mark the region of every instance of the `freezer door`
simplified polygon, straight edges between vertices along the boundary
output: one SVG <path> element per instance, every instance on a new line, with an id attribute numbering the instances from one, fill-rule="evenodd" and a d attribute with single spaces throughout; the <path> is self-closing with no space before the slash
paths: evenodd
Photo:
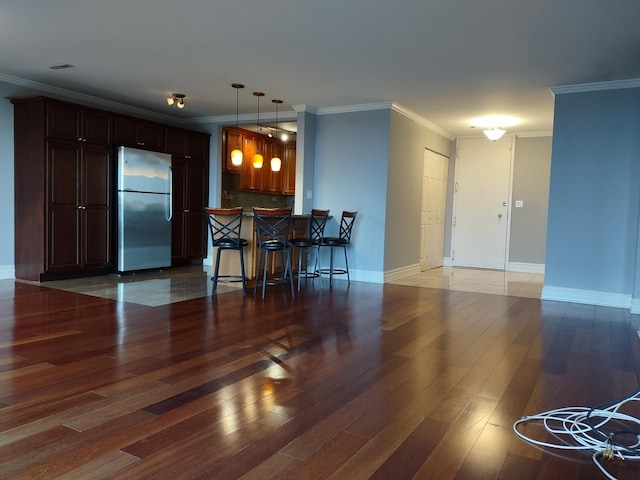
<path id="1" fill-rule="evenodd" d="M 167 267 L 171 265 L 171 222 L 168 216 L 171 198 L 169 194 L 155 194 L 132 192 L 118 192 L 118 271 L 123 272 L 128 271 Z"/>
<path id="2" fill-rule="evenodd" d="M 171 155 L 143 150 L 127 147 L 118 147 L 118 191 L 125 191 L 149 192 L 162 193 L 170 193 L 171 185 Z"/>

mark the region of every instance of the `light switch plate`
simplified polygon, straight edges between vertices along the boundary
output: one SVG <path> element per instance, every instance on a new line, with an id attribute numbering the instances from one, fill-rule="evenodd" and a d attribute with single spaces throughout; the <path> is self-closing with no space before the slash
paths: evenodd
<path id="1" fill-rule="evenodd" d="M 515 207 L 518 208 L 523 208 L 523 201 L 521 200 L 516 200 L 515 203 Z"/>

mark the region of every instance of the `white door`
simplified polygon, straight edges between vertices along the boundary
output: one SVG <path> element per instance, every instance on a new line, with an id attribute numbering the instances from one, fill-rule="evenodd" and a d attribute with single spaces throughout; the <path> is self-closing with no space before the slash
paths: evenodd
<path id="1" fill-rule="evenodd" d="M 494 142 L 485 138 L 467 139 L 460 139 L 458 143 L 454 197 L 452 244 L 452 262 L 454 266 L 462 266 L 495 269 L 505 269 L 507 252 L 507 241 L 513 138 L 509 136 Z"/>
<path id="2" fill-rule="evenodd" d="M 426 149 L 425 148 L 423 174 L 421 218 L 421 234 L 420 267 L 422 271 L 438 267 L 443 265 L 444 236 L 445 220 L 446 190 L 449 158 Z"/>

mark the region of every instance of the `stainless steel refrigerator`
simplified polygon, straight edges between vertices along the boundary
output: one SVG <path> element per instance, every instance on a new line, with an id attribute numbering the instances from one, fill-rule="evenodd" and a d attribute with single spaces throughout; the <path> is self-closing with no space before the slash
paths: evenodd
<path id="1" fill-rule="evenodd" d="M 118 222 L 117 236 L 118 240 L 118 271 L 123 272 L 166 267 L 171 265 L 172 176 L 171 155 L 126 147 L 117 147 L 117 200 Z"/>

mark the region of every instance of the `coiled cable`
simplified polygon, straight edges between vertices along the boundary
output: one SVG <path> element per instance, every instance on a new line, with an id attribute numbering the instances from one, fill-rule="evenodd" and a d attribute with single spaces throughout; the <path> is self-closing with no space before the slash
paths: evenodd
<path id="1" fill-rule="evenodd" d="M 640 419 L 620 411 L 627 404 L 640 401 L 640 389 L 630 395 L 595 407 L 567 407 L 551 410 L 533 415 L 525 416 L 514 422 L 513 429 L 515 434 L 524 441 L 536 446 L 567 450 L 578 450 L 591 452 L 593 462 L 597 467 L 609 480 L 618 480 L 606 470 L 599 458 L 611 460 L 617 457 L 623 460 L 640 460 Z M 526 435 L 520 431 L 519 426 L 534 422 L 542 424 L 546 431 L 558 439 L 558 444 L 536 439 Z"/>

